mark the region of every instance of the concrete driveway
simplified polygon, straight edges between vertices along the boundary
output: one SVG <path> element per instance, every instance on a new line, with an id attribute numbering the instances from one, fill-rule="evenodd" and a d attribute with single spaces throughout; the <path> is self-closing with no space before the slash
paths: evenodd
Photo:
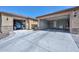
<path id="1" fill-rule="evenodd" d="M 14 32 L 10 34 L 11 35 L 1 40 L 0 41 L 0 51 L 3 52 L 1 51 L 6 52 L 74 52 L 79 51 L 79 50 L 71 35 L 72 34 L 62 32 L 58 32 L 48 31 L 40 31 L 42 30 L 38 31 L 26 30 L 17 30 L 19 31 L 14 31 Z"/>

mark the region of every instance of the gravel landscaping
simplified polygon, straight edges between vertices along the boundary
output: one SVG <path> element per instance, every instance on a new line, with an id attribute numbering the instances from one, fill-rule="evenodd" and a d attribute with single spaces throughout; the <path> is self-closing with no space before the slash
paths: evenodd
<path id="1" fill-rule="evenodd" d="M 0 39 L 4 38 L 10 35 L 8 34 L 10 33 L 0 33 Z"/>

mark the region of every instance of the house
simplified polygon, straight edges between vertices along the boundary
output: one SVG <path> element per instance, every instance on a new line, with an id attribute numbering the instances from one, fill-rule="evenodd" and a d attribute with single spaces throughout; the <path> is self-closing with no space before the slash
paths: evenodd
<path id="1" fill-rule="evenodd" d="M 73 33 L 79 33 L 79 7 L 77 6 L 78 7 L 70 8 L 65 10 L 57 11 L 59 12 L 50 13 L 45 15 L 37 16 L 36 18 L 38 21 L 38 29 L 51 29 L 60 30 L 67 31 Z"/>
<path id="2" fill-rule="evenodd" d="M 25 29 L 30 30 L 34 28 L 34 27 L 38 27 L 38 29 L 50 29 L 66 31 L 73 33 L 79 33 L 79 6 L 72 8 L 70 8 L 65 10 L 57 11 L 59 12 L 50 13 L 45 15 L 37 16 L 36 19 L 34 19 L 30 17 L 19 15 L 13 13 L 1 12 L 0 13 L 0 32 L 7 32 L 15 30 L 21 30 Z"/>
<path id="3" fill-rule="evenodd" d="M 4 12 L 0 12 L 0 32 L 7 32 L 15 30 L 19 30 L 28 29 L 33 29 L 31 27 L 33 26 L 28 24 L 32 24 L 32 20 L 33 22 L 33 23 L 37 21 L 35 20 L 33 20 L 33 18 L 20 15 L 19 15 L 12 13 Z M 36 23 L 36 25 L 37 25 L 37 24 Z"/>

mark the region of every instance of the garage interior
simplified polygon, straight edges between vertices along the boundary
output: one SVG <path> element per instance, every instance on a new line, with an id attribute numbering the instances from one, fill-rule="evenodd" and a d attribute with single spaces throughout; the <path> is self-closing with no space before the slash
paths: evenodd
<path id="1" fill-rule="evenodd" d="M 26 28 L 25 24 L 25 20 L 20 20 L 14 19 L 13 22 L 13 30 L 22 30 Z"/>
<path id="2" fill-rule="evenodd" d="M 52 29 L 55 30 L 53 29 L 57 30 L 68 31 L 69 31 L 69 19 L 63 19 L 59 20 L 56 20 L 48 21 L 48 29 Z"/>

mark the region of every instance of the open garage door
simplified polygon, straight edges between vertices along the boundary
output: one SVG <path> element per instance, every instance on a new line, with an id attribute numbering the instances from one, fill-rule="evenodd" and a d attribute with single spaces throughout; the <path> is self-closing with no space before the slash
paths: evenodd
<path id="1" fill-rule="evenodd" d="M 25 29 L 25 25 L 23 20 L 14 20 L 13 29 L 16 30 Z"/>

